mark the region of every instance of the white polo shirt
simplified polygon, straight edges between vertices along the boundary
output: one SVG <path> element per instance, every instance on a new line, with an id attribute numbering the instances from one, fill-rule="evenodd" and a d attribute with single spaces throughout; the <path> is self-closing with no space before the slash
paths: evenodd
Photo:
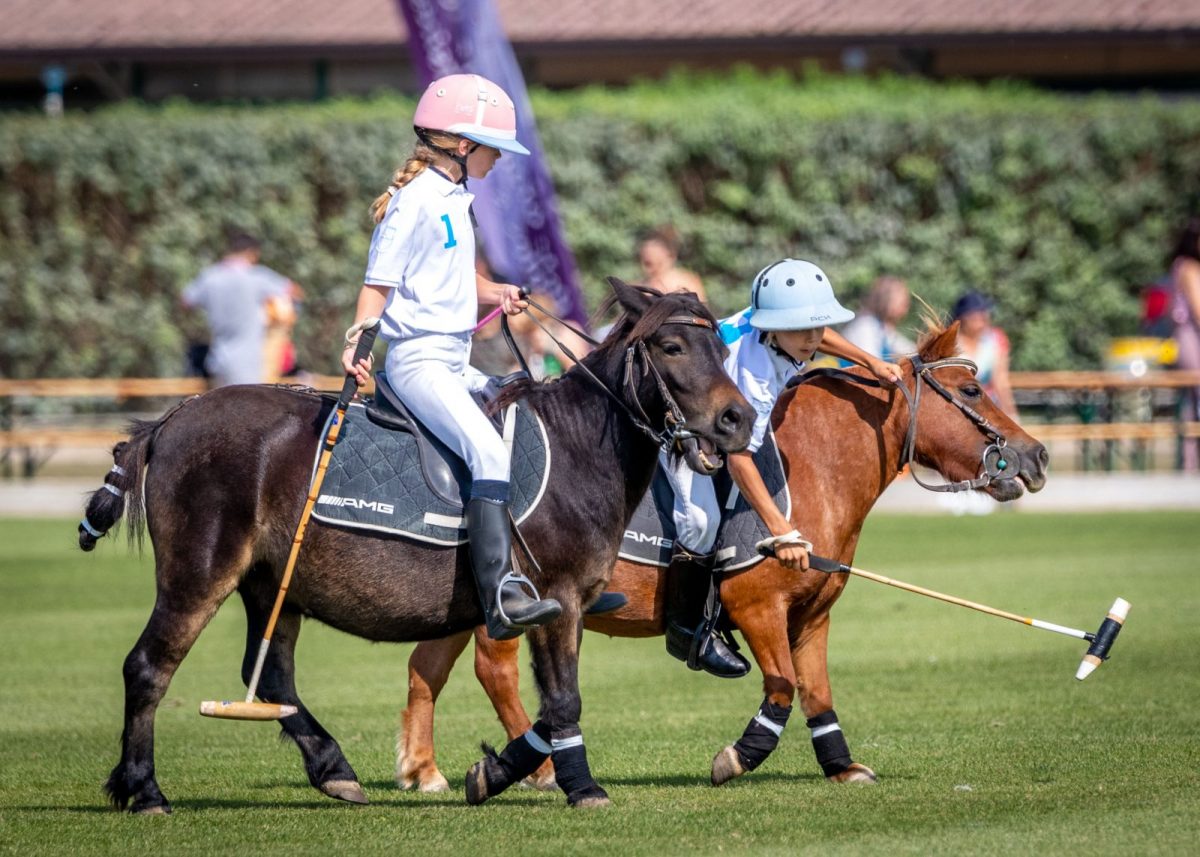
<path id="1" fill-rule="evenodd" d="M 750 308 L 719 322 L 719 333 L 731 352 L 724 364 L 726 371 L 755 410 L 756 416 L 748 451 L 756 452 L 762 445 L 774 405 L 790 379 L 803 369 L 804 363 L 798 363 L 765 343 L 764 333 L 752 327 L 749 322 Z"/>
<path id="2" fill-rule="evenodd" d="M 478 311 L 475 260 L 475 238 L 469 210 L 474 195 L 428 167 L 392 197 L 382 221 L 374 229 L 364 283 L 392 288 L 383 312 L 381 333 L 386 340 L 407 338 L 428 333 L 468 333 L 476 323 Z"/>

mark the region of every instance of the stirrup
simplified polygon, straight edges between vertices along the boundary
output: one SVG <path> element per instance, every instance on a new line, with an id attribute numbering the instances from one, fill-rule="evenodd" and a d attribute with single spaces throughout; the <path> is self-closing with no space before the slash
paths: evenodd
<path id="1" fill-rule="evenodd" d="M 526 586 L 532 591 L 534 601 L 542 601 L 541 597 L 535 585 L 524 575 L 510 570 L 501 579 L 497 585 L 495 595 L 495 611 L 504 626 L 513 629 L 524 627 L 514 624 L 504 610 L 502 592 L 504 586 L 508 583 L 515 583 Z"/>

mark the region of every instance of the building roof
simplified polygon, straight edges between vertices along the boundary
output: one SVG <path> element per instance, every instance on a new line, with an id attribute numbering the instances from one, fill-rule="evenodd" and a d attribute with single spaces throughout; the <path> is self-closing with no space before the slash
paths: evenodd
<path id="1" fill-rule="evenodd" d="M 1200 5 L 1172 0 L 859 0 L 790 0 L 744 5 L 721 0 L 497 0 L 503 21 L 514 44 L 572 45 L 638 41 L 735 41 L 763 38 L 837 42 L 918 37 L 1200 33 Z M 143 51 L 332 48 L 402 45 L 407 34 L 397 0 L 119 0 L 5 0 L 5 25 L 0 30 L 0 53 L 122 53 Z"/>

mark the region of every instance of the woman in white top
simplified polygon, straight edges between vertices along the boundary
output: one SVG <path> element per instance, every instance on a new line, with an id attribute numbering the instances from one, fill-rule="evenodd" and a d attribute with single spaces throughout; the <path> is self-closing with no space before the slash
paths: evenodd
<path id="1" fill-rule="evenodd" d="M 470 338 L 480 303 L 500 305 L 511 316 L 526 307 L 516 286 L 493 282 L 476 272 L 474 235 L 467 178 L 484 178 L 504 152 L 526 155 L 530 153 L 516 138 L 515 106 L 502 88 L 480 76 L 462 73 L 435 80 L 421 96 L 413 121 L 419 141 L 407 163 L 396 172 L 388 189 L 372 205 L 375 223 L 364 284 L 357 303 L 356 322 L 381 315 L 381 333 L 389 345 L 385 366 L 390 383 L 411 412 L 468 464 L 472 475 L 471 495 L 466 508 L 471 561 L 485 614 L 488 633 L 495 639 L 513 638 L 526 627 L 545 624 L 558 616 L 562 607 L 553 599 L 537 600 L 521 588 L 526 579 L 512 573 L 508 503 L 511 460 L 504 443 L 470 395 L 486 383 L 486 377 L 469 365 Z M 365 385 L 371 367 L 368 360 L 353 366 L 353 342 L 343 352 L 343 367 Z"/>
<path id="2" fill-rule="evenodd" d="M 900 381 L 901 367 L 857 348 L 830 327 L 855 318 L 835 298 L 829 278 L 816 264 L 787 258 L 762 269 L 752 283 L 750 307 L 720 322 L 719 331 L 730 352 L 724 367 L 757 413 L 748 450 L 727 456 L 730 475 L 744 497 L 776 539 L 776 556 L 783 565 L 800 571 L 808 567 L 807 552 L 790 523 L 778 509 L 752 458 L 764 441 L 775 401 L 816 350 L 867 368 L 880 380 L 889 385 Z M 721 677 L 739 677 L 749 671 L 749 662 L 728 648 L 715 633 L 703 638 L 702 608 L 712 569 L 721 513 L 712 479 L 695 473 L 684 463 L 672 464 L 665 454 L 662 462 L 675 494 L 673 516 L 676 527 L 676 551 L 667 574 L 667 651 L 685 662 L 695 647 L 697 667 Z"/>

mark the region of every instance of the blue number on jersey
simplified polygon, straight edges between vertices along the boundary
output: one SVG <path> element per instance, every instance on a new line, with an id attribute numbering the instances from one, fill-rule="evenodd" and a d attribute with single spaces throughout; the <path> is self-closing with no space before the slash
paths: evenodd
<path id="1" fill-rule="evenodd" d="M 449 215 L 443 214 L 440 219 L 442 220 L 445 225 L 447 233 L 447 240 L 444 245 L 444 248 L 447 249 L 455 247 L 457 243 L 452 226 Z"/>

